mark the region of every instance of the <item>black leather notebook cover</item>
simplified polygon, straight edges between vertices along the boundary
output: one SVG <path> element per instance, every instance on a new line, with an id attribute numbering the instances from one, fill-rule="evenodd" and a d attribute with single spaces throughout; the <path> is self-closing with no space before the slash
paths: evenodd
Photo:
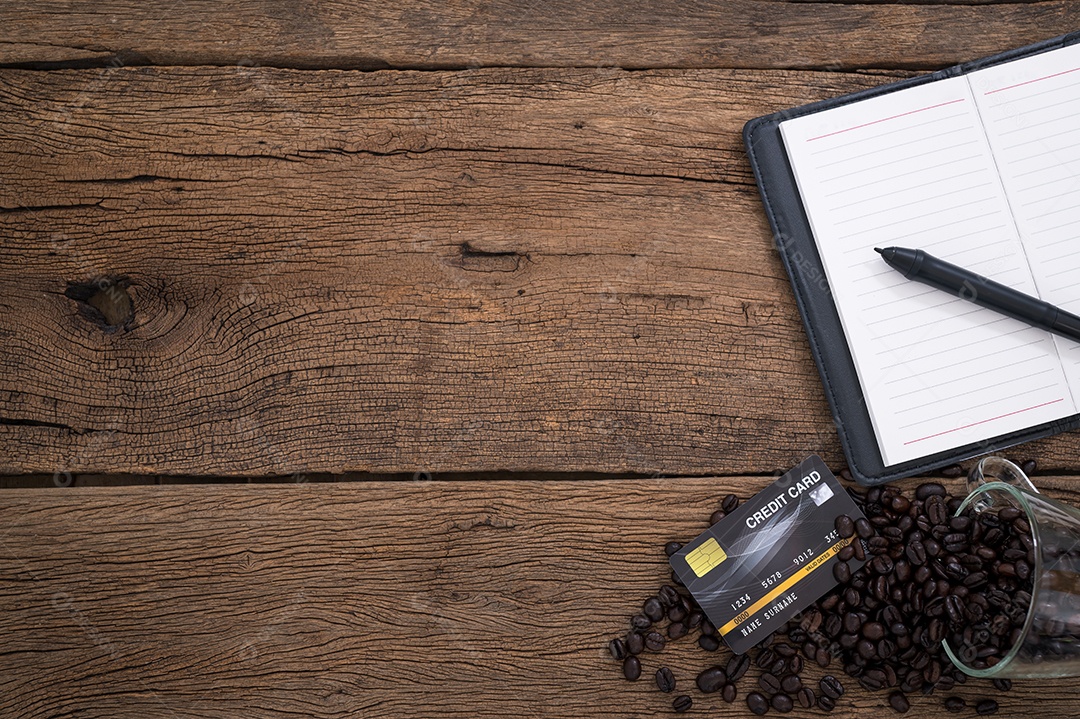
<path id="1" fill-rule="evenodd" d="M 779 129 L 782 121 L 930 82 L 948 78 L 1080 42 L 1080 31 L 1044 42 L 876 88 L 756 118 L 744 125 L 743 137 L 779 252 L 789 277 L 851 473 L 861 485 L 874 485 L 918 474 L 981 454 L 1079 427 L 1080 414 L 900 464 L 885 466 L 879 448 L 846 339 L 828 284 Z"/>

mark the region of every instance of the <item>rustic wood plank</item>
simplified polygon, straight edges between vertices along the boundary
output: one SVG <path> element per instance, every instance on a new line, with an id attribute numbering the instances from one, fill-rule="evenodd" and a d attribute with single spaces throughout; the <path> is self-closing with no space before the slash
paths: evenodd
<path id="1" fill-rule="evenodd" d="M 687 4 L 641 0 L 596 3 L 463 0 L 430 0 L 393 4 L 343 0 L 313 4 L 257 0 L 234 2 L 139 3 L 125 0 L 92 3 L 62 2 L 6 5 L 0 12 L 0 64 L 81 62 L 180 65 L 260 64 L 285 67 L 374 69 L 389 68 L 449 69 L 488 66 L 743 68 L 840 68 L 879 67 L 935 68 L 975 58 L 1075 30 L 1080 24 L 1080 8 L 1068 0 L 971 5 L 960 2 L 921 4 L 875 3 L 788 3 L 754 0 L 709 0 Z"/>
<path id="2" fill-rule="evenodd" d="M 759 113 L 885 82 L 890 76 L 798 72 L 557 70 L 378 73 L 126 68 L 106 71 L 0 72 L 0 225 L 6 251 L 0 255 L 0 400 L 0 473 L 85 472 L 226 475 L 362 471 L 383 472 L 509 470 L 664 473 L 769 472 L 816 450 L 840 464 L 834 430 L 741 147 L 741 123 Z M 65 290 L 100 276 L 126 277 L 135 312 L 130 327 L 106 333 Z M 1035 447 L 1046 468 L 1074 466 L 1079 442 L 1070 435 Z"/>
<path id="3" fill-rule="evenodd" d="M 546 717 L 671 716 L 670 700 L 646 680 L 628 684 L 605 652 L 606 641 L 668 576 L 662 543 L 694 536 L 725 492 L 747 496 L 765 486 L 771 478 L 740 478 L 577 482 L 399 483 L 263 486 L 254 485 L 24 490 L 0 492 L 0 611 L 4 617 L 4 650 L 0 656 L 0 714 L 30 719 L 61 717 L 156 718 L 225 716 L 338 718 L 360 716 L 433 717 L 541 716 Z M 1000 695 L 974 680 L 954 692 L 967 698 L 996 695 L 1006 716 L 1071 716 L 1080 711 L 1080 679 L 1016 682 L 1013 692 Z M 659 655 L 685 686 L 715 658 L 685 639 Z M 833 716 L 854 718 L 883 710 L 885 694 L 866 695 L 853 686 Z M 696 716 L 746 716 L 745 704 L 729 705 L 691 689 Z M 1067 501 L 1080 501 L 1075 480 L 1043 477 L 1039 484 Z M 939 697 L 911 699 L 917 716 L 944 717 Z M 647 677 L 660 661 L 646 656 Z"/>

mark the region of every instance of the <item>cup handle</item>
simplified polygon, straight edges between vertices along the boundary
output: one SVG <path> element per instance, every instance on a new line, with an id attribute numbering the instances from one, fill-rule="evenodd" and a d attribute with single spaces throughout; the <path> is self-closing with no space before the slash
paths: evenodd
<path id="1" fill-rule="evenodd" d="M 967 482 L 967 488 L 969 493 L 973 492 L 979 487 L 989 482 L 1003 482 L 1036 494 L 1040 493 L 1023 470 L 1014 463 L 1001 457 L 989 456 L 979 461 L 969 474 Z"/>

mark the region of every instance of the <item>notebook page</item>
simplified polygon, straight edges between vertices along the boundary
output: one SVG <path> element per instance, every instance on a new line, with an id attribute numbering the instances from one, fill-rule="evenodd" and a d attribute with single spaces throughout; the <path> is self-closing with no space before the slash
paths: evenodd
<path id="1" fill-rule="evenodd" d="M 1035 289 L 966 78 L 960 77 L 926 84 L 784 122 L 780 128 L 853 358 L 885 465 L 904 462 L 1072 414 L 1075 407 L 1052 340 L 1047 333 L 902 276 L 888 266 L 872 248 L 894 246 L 918 248 L 1032 294 Z"/>
<path id="2" fill-rule="evenodd" d="M 969 77 L 1027 255 L 1040 297 L 1075 314 L 1080 314 L 1080 119 L 1080 47 L 1071 46 L 973 73 Z M 1075 401 L 1080 395 L 1080 344 L 1054 336 Z"/>

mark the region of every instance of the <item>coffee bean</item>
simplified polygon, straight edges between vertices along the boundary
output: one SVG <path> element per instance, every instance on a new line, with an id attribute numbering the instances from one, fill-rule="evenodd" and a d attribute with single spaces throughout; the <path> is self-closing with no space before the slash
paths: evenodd
<path id="1" fill-rule="evenodd" d="M 916 499 L 924 502 L 932 496 L 945 496 L 947 492 L 944 486 L 939 483 L 923 483 L 916 488 Z"/>
<path id="2" fill-rule="evenodd" d="M 988 715 L 997 713 L 999 707 L 997 702 L 992 699 L 985 699 L 978 702 L 976 706 L 976 713 L 979 715 Z"/>
<path id="3" fill-rule="evenodd" d="M 803 660 L 801 656 L 796 655 L 788 660 L 788 671 L 792 674 L 796 675 L 800 674 L 803 668 Z"/>
<path id="4" fill-rule="evenodd" d="M 634 681 L 640 677 L 641 673 L 641 664 L 639 659 L 635 656 L 626 656 L 623 662 L 623 672 L 624 676 L 627 680 Z"/>
<path id="5" fill-rule="evenodd" d="M 740 505 L 740 498 L 734 494 L 729 494 L 723 498 L 721 506 L 724 512 L 730 514 Z"/>
<path id="6" fill-rule="evenodd" d="M 882 624 L 875 622 L 868 622 L 862 626 L 862 633 L 865 638 L 874 641 L 880 640 L 885 634 L 885 629 Z"/>
<path id="7" fill-rule="evenodd" d="M 682 543 L 675 541 L 670 542 L 666 543 L 664 549 L 666 556 L 670 557 L 672 556 L 682 549 L 683 545 Z"/>
<path id="8" fill-rule="evenodd" d="M 713 652 L 717 651 L 720 646 L 720 641 L 713 635 L 703 635 L 699 637 L 698 642 L 699 646 L 706 651 Z"/>
<path id="9" fill-rule="evenodd" d="M 665 615 L 664 609 L 658 597 L 651 597 L 644 602 L 642 613 L 653 623 L 660 621 Z"/>
<path id="10" fill-rule="evenodd" d="M 741 655 L 733 655 L 728 662 L 726 669 L 727 680 L 731 682 L 736 682 L 744 676 L 749 668 L 750 664 L 749 655 L 743 654 Z"/>
<path id="11" fill-rule="evenodd" d="M 618 637 L 609 641 L 608 648 L 613 659 L 621 661 L 628 655 L 627 649 L 624 641 Z"/>
<path id="12" fill-rule="evenodd" d="M 835 707 L 835 700 L 827 696 L 821 696 L 817 698 L 817 706 L 825 712 L 831 712 Z"/>
<path id="13" fill-rule="evenodd" d="M 844 688 L 840 681 L 831 675 L 825 675 L 819 682 L 819 689 L 823 695 L 834 700 L 838 699 L 844 694 Z"/>
<path id="14" fill-rule="evenodd" d="M 647 629 L 652 626 L 653 621 L 643 614 L 636 614 L 631 617 L 630 622 L 631 628 L 641 630 Z"/>
<path id="15" fill-rule="evenodd" d="M 673 708 L 676 713 L 683 713 L 687 711 L 692 707 L 693 701 L 688 695 L 682 695 L 675 698 L 672 703 Z"/>
<path id="16" fill-rule="evenodd" d="M 667 628 L 668 638 L 673 640 L 678 639 L 684 636 L 688 633 L 688 628 L 684 622 L 672 622 Z"/>
<path id="17" fill-rule="evenodd" d="M 746 702 L 749 709 L 752 713 L 759 716 L 764 715 L 769 711 L 769 702 L 763 694 L 756 692 L 750 692 L 746 698 Z"/>
<path id="18" fill-rule="evenodd" d="M 696 682 L 698 689 L 704 693 L 713 693 L 721 689 L 727 682 L 727 677 L 724 669 L 718 666 L 714 666 L 701 672 L 698 676 Z"/>
<path id="19" fill-rule="evenodd" d="M 1002 691 L 1010 691 L 1012 687 L 1012 681 L 1007 678 L 996 678 L 991 681 L 997 690 Z"/>
<path id="20" fill-rule="evenodd" d="M 905 553 L 909 561 L 915 565 L 923 565 L 926 560 L 926 551 L 922 541 L 915 540 L 908 543 L 905 549 Z"/>
<path id="21" fill-rule="evenodd" d="M 644 638 L 642 634 L 632 630 L 627 636 L 625 641 L 627 652 L 632 655 L 636 655 L 641 654 L 644 649 Z"/>
<path id="22" fill-rule="evenodd" d="M 795 674 L 790 674 L 783 677 L 780 684 L 782 690 L 787 693 L 794 694 L 802 688 L 802 683 L 799 676 Z"/>
<path id="23" fill-rule="evenodd" d="M 943 703 L 945 709 L 951 713 L 960 713 L 966 708 L 966 702 L 962 697 L 952 696 L 945 699 Z"/>
<path id="24" fill-rule="evenodd" d="M 842 562 L 850 561 L 855 556 L 855 549 L 853 545 L 857 542 L 846 546 L 837 553 L 838 559 Z"/>
<path id="25" fill-rule="evenodd" d="M 1028 459 L 1023 462 L 1020 466 L 1022 471 L 1029 476 L 1035 472 L 1037 468 L 1037 461 L 1034 459 Z"/>
<path id="26" fill-rule="evenodd" d="M 897 691 L 893 691 L 889 697 L 889 703 L 893 710 L 899 713 L 906 713 L 910 708 L 910 704 L 904 693 Z"/>
<path id="27" fill-rule="evenodd" d="M 861 517 L 855 520 L 854 526 L 856 534 L 862 539 L 868 539 L 875 535 L 873 528 L 867 519 Z"/>
<path id="28" fill-rule="evenodd" d="M 670 608 L 667 613 L 668 618 L 672 621 L 682 621 L 687 617 L 689 613 L 686 608 L 680 603 Z"/>
<path id="29" fill-rule="evenodd" d="M 854 520 L 848 515 L 842 514 L 837 516 L 834 522 L 834 527 L 841 538 L 847 538 L 852 537 L 855 533 Z"/>
<path id="30" fill-rule="evenodd" d="M 794 703 L 790 696 L 783 694 L 777 694 L 771 698 L 771 706 L 777 711 L 781 713 L 787 713 L 793 710 Z"/>
<path id="31" fill-rule="evenodd" d="M 797 691 L 796 698 L 799 704 L 802 708 L 807 709 L 814 707 L 817 702 L 817 700 L 813 690 L 808 687 L 803 686 Z"/>
<path id="32" fill-rule="evenodd" d="M 836 581 L 845 586 L 851 579 L 851 571 L 847 562 L 837 562 L 833 568 L 833 574 Z"/>
<path id="33" fill-rule="evenodd" d="M 737 699 L 737 689 L 735 683 L 727 683 L 722 690 L 722 697 L 725 702 L 732 703 Z"/>
<path id="34" fill-rule="evenodd" d="M 710 524 L 714 525 L 718 523 L 725 518 L 726 512 L 722 510 L 715 510 L 710 517 Z"/>
<path id="35" fill-rule="evenodd" d="M 665 639 L 662 635 L 655 631 L 650 631 L 645 635 L 644 640 L 645 647 L 651 651 L 656 652 L 662 651 L 666 643 Z"/>
<path id="36" fill-rule="evenodd" d="M 765 673 L 758 679 L 758 683 L 762 690 L 770 694 L 775 694 L 781 690 L 781 680 L 771 673 Z"/>
<path id="37" fill-rule="evenodd" d="M 676 686 L 676 681 L 673 674 L 668 667 L 662 667 L 655 672 L 655 681 L 658 688 L 661 692 L 668 693 L 673 692 Z"/>

